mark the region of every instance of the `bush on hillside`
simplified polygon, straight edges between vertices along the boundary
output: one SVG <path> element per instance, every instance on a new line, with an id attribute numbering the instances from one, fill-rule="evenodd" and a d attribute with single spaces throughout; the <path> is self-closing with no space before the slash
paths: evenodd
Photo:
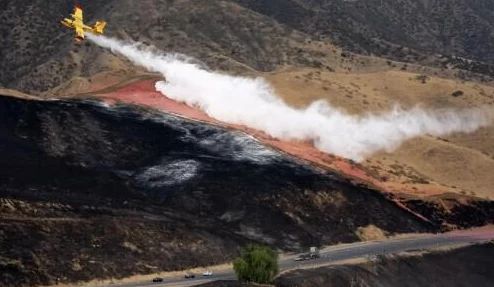
<path id="1" fill-rule="evenodd" d="M 463 92 L 464 91 L 458 90 L 452 93 L 453 98 L 454 97 L 458 97 L 463 95 L 465 93 Z"/>

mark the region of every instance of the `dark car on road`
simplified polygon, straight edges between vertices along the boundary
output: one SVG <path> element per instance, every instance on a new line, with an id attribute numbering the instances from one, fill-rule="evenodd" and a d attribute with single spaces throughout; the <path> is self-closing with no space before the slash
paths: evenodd
<path id="1" fill-rule="evenodd" d="M 189 279 L 190 278 L 195 278 L 195 275 L 191 273 L 186 273 L 184 277 L 185 278 Z"/>
<path id="2" fill-rule="evenodd" d="M 152 281 L 155 282 L 163 282 L 163 278 L 159 277 L 156 277 L 155 279 L 154 277 Z"/>

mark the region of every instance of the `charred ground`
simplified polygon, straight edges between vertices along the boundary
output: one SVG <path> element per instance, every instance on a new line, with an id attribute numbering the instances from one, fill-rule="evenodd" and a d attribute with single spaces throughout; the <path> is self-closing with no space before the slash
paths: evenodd
<path id="1" fill-rule="evenodd" d="M 30 101 L 0 96 L 0 112 L 2 124 L 0 132 L 0 149 L 3 155 L 0 160 L 1 230 L 1 281 L 8 285 L 26 285 L 49 284 L 57 276 L 68 282 L 97 278 L 120 277 L 160 270 L 171 270 L 223 262 L 232 258 L 246 242 L 254 242 L 271 245 L 282 250 L 299 250 L 307 246 L 359 240 L 355 229 L 372 224 L 389 233 L 435 231 L 438 227 L 422 221 L 401 209 L 374 191 L 341 178 L 336 174 L 322 173 L 310 167 L 264 147 L 245 135 L 212 126 L 126 106 L 106 107 L 97 102 L 53 101 Z"/>

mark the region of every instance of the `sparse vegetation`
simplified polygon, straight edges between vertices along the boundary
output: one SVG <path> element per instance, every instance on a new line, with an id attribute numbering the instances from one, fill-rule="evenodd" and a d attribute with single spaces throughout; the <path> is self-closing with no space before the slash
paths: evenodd
<path id="1" fill-rule="evenodd" d="M 374 225 L 369 225 L 365 227 L 358 227 L 356 231 L 356 235 L 358 236 L 361 241 L 379 240 L 383 240 L 387 238 L 387 233 L 382 230 L 381 229 Z"/>
<path id="2" fill-rule="evenodd" d="M 464 93 L 462 90 L 458 90 L 452 93 L 453 98 L 454 97 L 459 97 L 465 94 Z"/>
<path id="3" fill-rule="evenodd" d="M 389 173 L 399 177 L 403 177 L 407 179 L 402 183 L 423 184 L 430 184 L 430 181 L 424 176 L 420 174 L 412 168 L 400 165 L 401 164 L 394 164 L 390 165 L 391 170 L 388 171 Z"/>
<path id="4" fill-rule="evenodd" d="M 426 75 L 417 75 L 415 78 L 416 80 L 421 82 L 422 84 L 426 84 L 427 82 L 427 81 L 431 78 Z"/>

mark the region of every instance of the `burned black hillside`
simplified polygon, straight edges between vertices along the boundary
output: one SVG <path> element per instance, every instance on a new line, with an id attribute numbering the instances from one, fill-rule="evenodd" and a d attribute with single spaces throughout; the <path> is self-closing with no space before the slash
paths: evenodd
<path id="1" fill-rule="evenodd" d="M 2 250 L 0 265 L 1 281 L 7 285 L 50 284 L 56 276 L 68 281 L 127 276 L 133 274 L 176 269 L 224 262 L 230 259 L 248 242 L 267 244 L 283 250 L 296 250 L 310 246 L 358 240 L 354 232 L 358 227 L 373 224 L 388 232 L 407 232 L 430 231 L 435 229 L 402 210 L 375 192 L 353 184 L 334 174 L 324 174 L 308 166 L 265 147 L 246 135 L 209 125 L 127 106 L 107 107 L 99 102 L 69 101 L 30 101 L 0 96 L 0 175 Z M 62 269 L 59 262 L 67 262 Z"/>

